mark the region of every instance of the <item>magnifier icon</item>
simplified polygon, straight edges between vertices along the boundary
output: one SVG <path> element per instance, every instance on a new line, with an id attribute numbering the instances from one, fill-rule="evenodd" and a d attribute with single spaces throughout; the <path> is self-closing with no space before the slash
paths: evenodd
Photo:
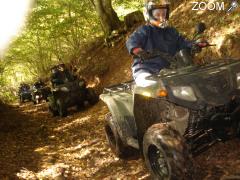
<path id="1" fill-rule="evenodd" d="M 232 11 L 238 7 L 239 5 L 237 1 L 233 1 L 231 2 L 231 6 L 227 11 L 228 13 Z"/>

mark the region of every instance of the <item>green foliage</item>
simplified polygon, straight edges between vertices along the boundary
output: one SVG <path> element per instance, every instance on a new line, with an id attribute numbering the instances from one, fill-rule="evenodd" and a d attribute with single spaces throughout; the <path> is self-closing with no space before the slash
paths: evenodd
<path id="1" fill-rule="evenodd" d="M 102 35 L 101 29 L 95 13 L 93 13 L 94 9 L 88 0 L 83 1 L 77 0 L 37 0 L 31 14 L 28 19 L 25 30 L 22 33 L 11 45 L 8 51 L 5 55 L 4 60 L 8 62 L 6 66 L 16 66 L 20 64 L 29 69 L 30 73 L 34 76 L 47 76 L 50 67 L 60 61 L 67 62 L 80 56 L 80 48 L 88 41 Z"/>
<path id="2" fill-rule="evenodd" d="M 8 90 L 4 90 L 6 91 L 0 91 L 0 97 L 1 101 L 6 102 L 6 103 L 16 101 L 17 97 L 14 93 Z"/>
<path id="3" fill-rule="evenodd" d="M 124 16 L 127 15 L 127 14 L 137 10 L 141 10 L 143 7 L 143 0 L 127 0 L 129 1 L 123 0 L 113 0 L 113 4 L 114 8 L 116 11 L 121 20 L 123 20 Z"/>
<path id="4" fill-rule="evenodd" d="M 60 62 L 69 62 L 78 59 L 81 55 L 81 49 L 89 42 L 91 42 L 104 35 L 100 23 L 91 0 L 35 0 L 35 3 L 24 29 L 21 34 L 13 41 L 0 64 L 0 86 L 7 86 L 17 88 L 21 81 L 26 81 L 30 82 L 39 77 L 45 78 L 49 76 L 49 71 L 52 66 Z M 142 0 L 132 0 L 128 1 L 118 0 L 113 0 L 114 9 L 118 12 L 118 15 L 123 17 L 125 15 L 129 12 L 142 8 Z M 93 68 L 93 71 L 103 69 L 107 66 L 103 64 Z M 86 63 L 86 59 L 84 62 L 79 62 L 80 65 Z M 5 96 L 9 98 L 10 95 L 5 93 Z"/>

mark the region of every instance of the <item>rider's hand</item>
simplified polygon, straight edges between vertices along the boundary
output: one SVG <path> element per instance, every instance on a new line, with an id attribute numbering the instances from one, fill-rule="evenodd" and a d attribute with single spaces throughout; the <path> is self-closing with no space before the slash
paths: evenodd
<path id="1" fill-rule="evenodd" d="M 192 52 L 193 54 L 198 53 L 200 53 L 202 49 L 203 48 L 209 46 L 209 43 L 205 40 L 200 38 L 194 42 L 192 46 Z"/>
<path id="2" fill-rule="evenodd" d="M 208 40 L 202 39 L 198 39 L 195 43 L 198 47 L 203 48 L 208 46 L 210 44 L 206 41 Z"/>
<path id="3" fill-rule="evenodd" d="M 141 60 L 148 59 L 151 57 L 149 52 L 144 51 L 142 48 L 134 48 L 132 52 L 134 56 L 140 58 Z"/>
<path id="4" fill-rule="evenodd" d="M 201 52 L 202 48 L 199 46 L 197 45 L 199 44 L 193 44 L 191 50 L 192 54 L 199 53 Z"/>
<path id="5" fill-rule="evenodd" d="M 196 44 L 198 45 L 197 46 L 201 48 L 207 47 L 209 45 L 208 42 L 200 42 Z"/>

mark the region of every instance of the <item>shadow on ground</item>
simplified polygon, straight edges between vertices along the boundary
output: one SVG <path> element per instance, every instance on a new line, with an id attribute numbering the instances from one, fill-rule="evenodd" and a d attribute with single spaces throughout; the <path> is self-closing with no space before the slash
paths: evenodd
<path id="1" fill-rule="evenodd" d="M 46 146 L 49 144 L 48 133 L 49 135 L 48 129 L 44 125 L 44 119 L 36 119 L 32 114 L 22 112 L 25 110 L 31 110 L 27 108 L 32 105 L 29 104 L 24 104 L 21 109 L 11 106 L 2 106 L 0 113 L 0 141 L 1 139 L 0 148 L 0 179 L 8 178 L 11 179 L 15 179 L 17 178 L 16 174 L 23 168 L 26 168 L 32 171 L 38 171 L 39 167 L 39 162 L 42 158 L 42 155 L 35 151 L 39 144 Z M 36 109 L 31 109 L 32 112 Z"/>

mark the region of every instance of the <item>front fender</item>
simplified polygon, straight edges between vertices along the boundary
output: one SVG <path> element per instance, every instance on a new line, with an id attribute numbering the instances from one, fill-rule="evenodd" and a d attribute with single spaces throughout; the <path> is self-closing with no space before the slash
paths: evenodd
<path id="1" fill-rule="evenodd" d="M 111 93 L 101 94 L 100 97 L 101 100 L 106 103 L 107 106 L 112 115 L 112 120 L 117 130 L 124 144 L 126 145 L 129 138 L 136 138 L 136 126 L 133 114 L 133 101 L 132 94 L 125 92 L 117 92 L 115 93 Z"/>
<path id="2" fill-rule="evenodd" d="M 156 98 L 148 97 L 138 94 L 134 94 L 134 115 L 137 126 L 138 139 L 140 146 L 143 140 L 143 137 L 148 128 L 154 124 L 159 123 L 165 123 L 169 125 L 174 129 L 178 131 L 181 135 L 183 135 L 188 125 L 189 111 L 185 108 L 171 103 L 165 100 L 160 98 Z"/>

